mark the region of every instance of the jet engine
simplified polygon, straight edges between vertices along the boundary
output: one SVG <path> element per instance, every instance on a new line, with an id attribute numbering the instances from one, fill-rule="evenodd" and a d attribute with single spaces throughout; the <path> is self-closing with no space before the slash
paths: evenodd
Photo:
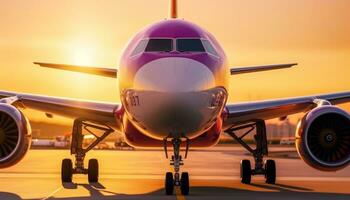
<path id="1" fill-rule="evenodd" d="M 296 134 L 296 147 L 301 158 L 310 166 L 319 170 L 326 171 L 334 171 L 339 170 L 347 166 L 350 161 L 350 115 L 343 110 L 337 107 L 329 105 L 322 105 L 312 110 L 302 118 L 297 127 Z"/>
<path id="2" fill-rule="evenodd" d="M 13 106 L 8 104 L 0 103 L 0 168 L 4 168 L 12 166 L 19 162 L 25 155 L 28 150 L 30 146 L 31 140 L 31 128 L 29 123 L 27 119 L 18 109 Z"/>

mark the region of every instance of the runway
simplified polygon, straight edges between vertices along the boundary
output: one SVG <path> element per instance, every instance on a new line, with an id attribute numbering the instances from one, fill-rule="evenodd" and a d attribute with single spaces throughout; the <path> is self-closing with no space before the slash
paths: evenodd
<path id="1" fill-rule="evenodd" d="M 164 176 L 165 172 L 171 169 L 162 151 L 106 151 L 94 150 L 89 153 L 86 160 L 90 158 L 98 158 L 100 165 L 100 182 L 96 184 L 88 184 L 86 176 L 80 175 L 74 175 L 74 184 L 62 185 L 60 181 L 60 165 L 63 158 L 70 157 L 69 150 L 30 150 L 24 160 L 16 166 L 11 168 L 0 170 L 0 200 L 36 199 L 41 200 L 52 199 L 56 200 L 121 199 L 190 199 L 283 199 L 350 199 L 350 172 L 349 167 L 340 171 L 329 173 L 317 171 L 309 167 L 297 158 L 293 148 L 271 148 L 271 157 L 276 160 L 278 180 L 276 185 L 269 185 L 264 183 L 263 177 L 253 177 L 251 185 L 242 185 L 239 180 L 239 163 L 242 158 L 250 158 L 241 147 L 216 147 L 205 151 L 191 151 L 182 171 L 189 171 L 191 188 L 189 196 L 182 196 L 178 190 L 174 196 L 165 196 L 163 189 Z"/>

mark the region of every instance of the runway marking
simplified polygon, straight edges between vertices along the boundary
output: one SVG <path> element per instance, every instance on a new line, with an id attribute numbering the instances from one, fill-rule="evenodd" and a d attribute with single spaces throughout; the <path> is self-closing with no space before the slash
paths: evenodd
<path id="1" fill-rule="evenodd" d="M 185 198 L 181 193 L 181 191 L 179 187 L 175 187 L 176 199 L 179 200 L 187 200 Z"/>
<path id="2" fill-rule="evenodd" d="M 41 200 L 46 200 L 52 197 L 58 192 L 64 188 L 62 186 L 58 188 L 51 193 L 46 197 Z"/>

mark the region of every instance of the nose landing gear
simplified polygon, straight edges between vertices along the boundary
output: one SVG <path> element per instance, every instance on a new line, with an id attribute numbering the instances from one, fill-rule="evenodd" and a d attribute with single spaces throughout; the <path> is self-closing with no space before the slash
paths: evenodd
<path id="1" fill-rule="evenodd" d="M 189 186 L 190 188 L 189 180 L 189 176 L 188 172 L 182 172 L 180 177 L 180 166 L 184 165 L 182 157 L 180 154 L 180 149 L 182 141 L 181 139 L 173 139 L 171 140 L 173 147 L 173 154 L 170 161 L 170 165 L 172 165 L 174 169 L 174 173 L 171 172 L 167 172 L 165 178 L 165 191 L 166 195 L 173 195 L 174 191 L 174 187 L 180 187 L 181 193 L 183 195 L 188 195 L 189 193 Z M 164 140 L 164 148 L 166 156 L 168 159 L 167 142 L 168 142 L 167 138 L 165 139 Z M 186 139 L 186 149 L 185 158 L 187 158 L 188 151 L 189 147 L 189 141 L 190 140 Z"/>

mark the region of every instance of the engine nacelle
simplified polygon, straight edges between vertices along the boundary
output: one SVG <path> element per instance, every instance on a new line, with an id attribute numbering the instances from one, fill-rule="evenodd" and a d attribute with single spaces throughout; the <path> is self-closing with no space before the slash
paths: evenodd
<path id="1" fill-rule="evenodd" d="M 326 171 L 334 171 L 339 170 L 347 166 L 350 162 L 350 115 L 343 110 L 337 107 L 329 105 L 323 105 L 325 106 L 320 106 L 314 109 L 304 116 L 297 126 L 296 135 L 296 147 L 301 158 L 310 166 L 319 170 Z"/>
<path id="2" fill-rule="evenodd" d="M 16 164 L 24 157 L 28 150 L 30 146 L 31 140 L 31 128 L 29 123 L 25 116 L 21 113 L 18 109 L 11 105 L 0 103 L 0 168 L 4 168 L 12 166 Z"/>

